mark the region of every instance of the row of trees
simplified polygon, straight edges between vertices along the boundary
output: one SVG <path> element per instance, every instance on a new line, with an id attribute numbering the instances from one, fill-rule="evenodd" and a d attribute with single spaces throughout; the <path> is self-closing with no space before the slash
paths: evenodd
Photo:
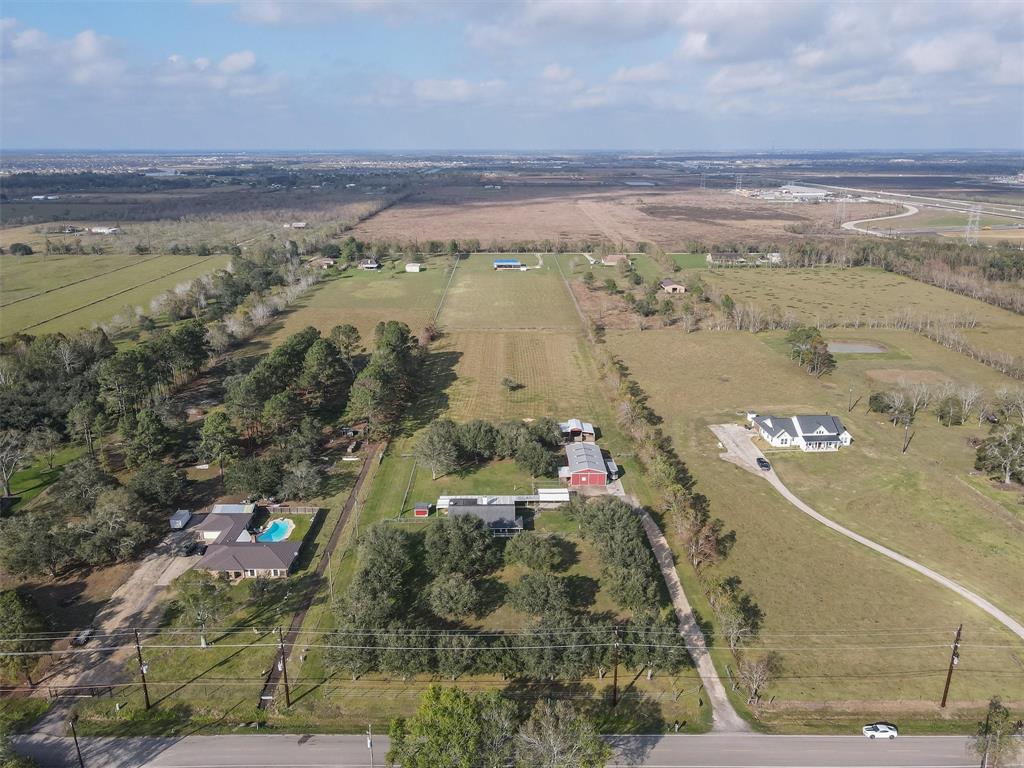
<path id="1" fill-rule="evenodd" d="M 625 364 L 609 354 L 602 362 L 602 371 L 617 388 L 620 422 L 634 439 L 648 479 L 661 496 L 661 507 L 666 520 L 681 534 L 688 558 L 717 617 L 720 630 L 739 661 L 743 662 L 745 645 L 756 638 L 764 620 L 764 613 L 738 577 L 722 575 L 712 567 L 720 564 L 728 557 L 736 541 L 735 531 L 729 530 L 722 520 L 711 515 L 708 499 L 694 489 L 695 483 L 688 469 L 673 449 L 670 439 L 660 430 L 660 417 L 649 407 L 647 395 L 631 377 Z M 777 669 L 781 662 L 775 659 L 772 667 Z"/>
<path id="2" fill-rule="evenodd" d="M 547 416 L 529 424 L 519 421 L 506 422 L 494 425 L 481 419 L 459 424 L 447 418 L 433 421 L 413 450 L 417 461 L 429 467 L 434 480 L 456 470 L 496 459 L 514 458 L 521 467 L 535 477 L 553 475 L 559 463 L 555 451 L 564 441 L 558 424 Z"/>

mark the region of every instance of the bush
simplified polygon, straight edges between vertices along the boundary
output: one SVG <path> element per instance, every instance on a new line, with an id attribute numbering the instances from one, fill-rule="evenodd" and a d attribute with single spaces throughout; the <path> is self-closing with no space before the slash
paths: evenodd
<path id="1" fill-rule="evenodd" d="M 17 242 L 11 245 L 9 250 L 11 254 L 19 256 L 24 256 L 33 254 L 33 249 L 28 244 Z"/>
<path id="2" fill-rule="evenodd" d="M 494 570 L 499 564 L 500 554 L 489 531 L 481 519 L 468 517 L 446 517 L 438 519 L 427 531 L 425 541 L 426 564 L 431 573 L 438 575 L 457 573 L 470 577 L 482 576 Z"/>

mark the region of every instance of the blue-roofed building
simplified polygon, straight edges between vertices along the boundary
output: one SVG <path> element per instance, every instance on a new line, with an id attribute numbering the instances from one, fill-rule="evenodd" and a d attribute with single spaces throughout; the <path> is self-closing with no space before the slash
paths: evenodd
<path id="1" fill-rule="evenodd" d="M 493 268 L 496 270 L 521 270 L 526 267 L 517 259 L 503 258 L 501 259 L 495 259 L 493 263 Z"/>

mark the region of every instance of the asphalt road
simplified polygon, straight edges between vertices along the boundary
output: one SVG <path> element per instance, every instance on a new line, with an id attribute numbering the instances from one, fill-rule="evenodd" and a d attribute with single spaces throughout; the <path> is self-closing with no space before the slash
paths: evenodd
<path id="1" fill-rule="evenodd" d="M 951 579 L 895 551 L 877 543 L 837 523 L 818 512 L 793 494 L 781 480 L 774 469 L 763 471 L 756 466 L 756 459 L 764 457 L 762 452 L 752 443 L 754 432 L 738 424 L 711 425 L 712 430 L 726 450 L 719 457 L 735 464 L 765 479 L 796 508 L 827 527 L 921 574 L 956 593 L 993 617 L 1024 641 L 1024 625 L 984 598 Z"/>
<path id="2" fill-rule="evenodd" d="M 901 737 L 891 741 L 871 741 L 860 736 L 773 736 L 749 734 L 711 734 L 707 735 L 629 736 L 610 737 L 617 754 L 611 765 L 653 768 L 776 768 L 805 766 L 816 768 L 940 768 L 977 766 L 977 761 L 968 757 L 966 738 L 943 736 Z M 365 736 L 234 735 L 230 736 L 196 736 L 181 738 L 81 739 L 84 763 L 89 768 L 368 768 L 371 764 Z M 77 764 L 72 740 L 42 735 L 17 737 L 16 748 L 37 760 L 41 768 L 74 768 Z M 387 747 L 386 737 L 374 737 L 374 766 L 383 766 Z"/>

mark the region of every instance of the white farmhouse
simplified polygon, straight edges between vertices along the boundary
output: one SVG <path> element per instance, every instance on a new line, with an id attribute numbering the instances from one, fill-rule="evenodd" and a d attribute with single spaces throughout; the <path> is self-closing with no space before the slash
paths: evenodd
<path id="1" fill-rule="evenodd" d="M 775 416 L 764 416 L 751 413 L 748 418 L 764 440 L 774 447 L 798 447 L 805 452 L 828 451 L 837 451 L 842 446 L 850 446 L 853 437 L 837 417 L 829 415 L 803 415 L 783 417 Z"/>

